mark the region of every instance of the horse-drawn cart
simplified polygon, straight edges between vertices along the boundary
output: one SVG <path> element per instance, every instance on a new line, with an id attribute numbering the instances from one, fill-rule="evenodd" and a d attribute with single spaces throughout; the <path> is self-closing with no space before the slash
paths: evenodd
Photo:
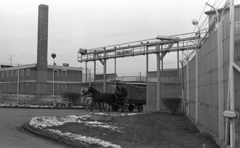
<path id="1" fill-rule="evenodd" d="M 117 91 L 118 86 L 116 89 L 115 96 L 116 94 L 116 100 L 114 104 L 113 105 L 113 111 L 118 111 L 121 107 L 121 109 L 123 112 L 128 111 L 132 112 L 135 108 L 136 110 L 137 108 L 138 112 L 142 112 L 143 110 L 143 105 L 146 105 L 146 87 L 141 86 L 129 85 L 127 86 L 122 86 L 122 88 L 118 90 Z"/>

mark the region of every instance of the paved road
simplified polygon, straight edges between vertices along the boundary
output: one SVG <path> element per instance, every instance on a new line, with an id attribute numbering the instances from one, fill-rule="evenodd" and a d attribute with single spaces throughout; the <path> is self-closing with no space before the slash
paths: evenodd
<path id="1" fill-rule="evenodd" d="M 85 112 L 85 110 L 75 109 L 72 110 L 68 109 L 64 109 L 60 110 L 56 109 L 30 109 L 10 108 L 0 108 L 0 148 L 72 148 L 68 146 L 48 139 L 47 138 L 43 138 L 28 132 L 22 129 L 21 126 L 25 123 L 29 121 L 32 117 L 37 116 L 41 116 L 46 115 L 44 116 L 63 115 L 78 115 L 89 114 L 89 112 Z"/>

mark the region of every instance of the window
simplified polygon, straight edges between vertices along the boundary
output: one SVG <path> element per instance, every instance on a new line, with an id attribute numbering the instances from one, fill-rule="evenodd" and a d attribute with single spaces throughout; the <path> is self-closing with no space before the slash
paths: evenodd
<path id="1" fill-rule="evenodd" d="M 14 71 L 11 71 L 11 77 L 14 77 Z"/>
<path id="2" fill-rule="evenodd" d="M 237 31 L 240 30 L 240 21 L 235 21 L 235 28 Z"/>
<path id="3" fill-rule="evenodd" d="M 18 70 L 15 71 L 15 76 L 18 77 Z"/>
<path id="4" fill-rule="evenodd" d="M 62 84 L 61 89 L 64 91 L 68 90 L 67 89 L 67 85 L 66 84 Z"/>
<path id="5" fill-rule="evenodd" d="M 21 76 L 24 76 L 24 70 L 21 70 Z"/>
<path id="6" fill-rule="evenodd" d="M 27 69 L 26 74 L 26 76 L 30 76 L 30 69 Z"/>
<path id="7" fill-rule="evenodd" d="M 54 70 L 54 77 L 59 77 L 59 71 L 58 70 Z"/>
<path id="8" fill-rule="evenodd" d="M 3 83 L 3 90 L 6 90 L 7 86 L 6 87 L 6 83 Z"/>
<path id="9" fill-rule="evenodd" d="M 55 88 L 54 86 L 55 91 L 58 91 L 59 89 L 59 84 L 55 84 Z"/>
<path id="10" fill-rule="evenodd" d="M 4 72 L 2 72 L 2 78 L 4 78 Z"/>
<path id="11" fill-rule="evenodd" d="M 62 77 L 67 77 L 67 71 L 66 70 L 62 70 Z"/>
<path id="12" fill-rule="evenodd" d="M 6 77 L 9 77 L 9 71 L 6 71 Z"/>
<path id="13" fill-rule="evenodd" d="M 22 84 L 20 84 L 20 91 L 23 92 L 24 90 L 24 83 Z"/>

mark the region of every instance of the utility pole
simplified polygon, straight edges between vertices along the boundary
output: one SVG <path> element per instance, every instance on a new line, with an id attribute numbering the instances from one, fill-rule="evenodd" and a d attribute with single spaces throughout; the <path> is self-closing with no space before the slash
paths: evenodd
<path id="1" fill-rule="evenodd" d="M 11 66 L 12 64 L 12 60 L 13 62 L 12 58 L 15 56 L 13 55 L 7 55 L 9 56 L 10 64 Z"/>
<path id="2" fill-rule="evenodd" d="M 141 83 L 141 72 L 139 72 L 139 80 Z"/>

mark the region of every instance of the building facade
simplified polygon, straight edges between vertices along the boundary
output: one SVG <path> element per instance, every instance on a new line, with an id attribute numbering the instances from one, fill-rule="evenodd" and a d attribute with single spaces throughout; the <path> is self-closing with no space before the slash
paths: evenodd
<path id="1" fill-rule="evenodd" d="M 23 97 L 27 96 L 31 98 L 42 97 L 46 97 L 54 95 L 56 96 L 60 96 L 65 93 L 80 93 L 81 87 L 80 89 L 80 84 L 82 81 L 82 68 L 62 66 L 58 66 L 48 65 L 46 75 L 47 73 L 47 81 L 45 82 L 39 82 L 38 79 L 38 71 L 37 64 L 30 64 L 28 65 L 24 65 L 12 67 L 2 68 L 0 68 L 0 91 L 1 95 L 14 97 L 21 96 Z M 46 91 L 39 94 L 38 87 L 39 85 L 44 86 Z M 53 76 L 53 72 L 54 70 L 54 74 Z"/>

